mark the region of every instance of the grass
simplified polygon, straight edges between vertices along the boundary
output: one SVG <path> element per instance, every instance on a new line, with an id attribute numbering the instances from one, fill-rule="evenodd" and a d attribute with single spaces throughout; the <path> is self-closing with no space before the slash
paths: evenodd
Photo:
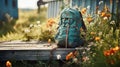
<path id="1" fill-rule="evenodd" d="M 0 29 L 0 34 L 1 38 L 0 36 L 0 41 L 4 41 L 17 40 L 27 40 L 26 35 L 25 37 L 26 33 L 24 33 L 24 32 L 27 27 L 28 29 L 30 25 L 32 25 L 36 26 L 37 25 L 37 21 L 40 21 L 40 24 L 44 23 L 48 20 L 46 18 L 47 14 L 46 16 L 46 11 L 47 9 L 46 8 L 42 8 L 41 10 L 41 14 L 40 12 L 38 15 L 37 10 L 25 10 L 19 9 L 19 19 L 17 20 L 12 20 L 9 22 L 2 22 L 3 24 Z M 36 32 L 31 34 L 31 36 L 39 36 L 37 34 L 39 33 L 36 29 Z M 35 38 L 33 37 L 32 39 L 35 39 L 36 37 Z M 37 35 L 32 35 L 35 34 Z"/>

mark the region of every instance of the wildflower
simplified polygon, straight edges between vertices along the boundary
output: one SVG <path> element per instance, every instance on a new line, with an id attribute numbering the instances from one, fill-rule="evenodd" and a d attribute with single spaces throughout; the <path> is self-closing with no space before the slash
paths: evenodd
<path id="1" fill-rule="evenodd" d="M 54 23 L 55 25 L 55 20 L 51 18 L 49 20 L 48 18 L 47 27 L 52 27 L 53 25 Z"/>
<path id="2" fill-rule="evenodd" d="M 29 29 L 25 29 L 24 31 L 25 33 L 29 33 L 31 31 Z"/>
<path id="3" fill-rule="evenodd" d="M 32 24 L 31 23 L 29 27 L 31 28 L 35 25 Z"/>
<path id="4" fill-rule="evenodd" d="M 115 24 L 115 21 L 114 20 L 109 23 L 111 24 Z"/>
<path id="5" fill-rule="evenodd" d="M 69 60 L 76 57 L 78 55 L 78 51 L 72 51 L 74 52 L 70 52 L 70 53 L 66 55 L 66 60 Z"/>
<path id="6" fill-rule="evenodd" d="M 107 17 L 102 18 L 105 20 L 106 20 L 109 18 Z"/>
<path id="7" fill-rule="evenodd" d="M 37 24 L 39 28 L 40 26 L 40 21 L 37 21 Z"/>
<path id="8" fill-rule="evenodd" d="M 91 36 L 92 35 L 96 34 L 96 32 L 90 32 Z"/>
<path id="9" fill-rule="evenodd" d="M 90 6 L 88 4 L 87 9 L 90 9 Z"/>
<path id="10" fill-rule="evenodd" d="M 97 13 L 98 14 L 99 14 L 100 16 L 101 12 L 99 9 Z"/>
<path id="11" fill-rule="evenodd" d="M 109 51 L 111 56 L 112 55 L 115 53 L 115 52 L 112 47 Z"/>
<path id="12" fill-rule="evenodd" d="M 90 59 L 86 56 L 82 58 L 82 61 L 85 62 L 89 60 Z"/>
<path id="13" fill-rule="evenodd" d="M 78 59 L 77 58 L 73 58 L 73 62 L 78 63 Z"/>
<path id="14" fill-rule="evenodd" d="M 101 12 L 101 17 L 105 17 L 106 13 L 105 12 Z"/>
<path id="15" fill-rule="evenodd" d="M 6 67 L 12 67 L 12 65 L 10 61 L 7 61 L 6 63 Z"/>
<path id="16" fill-rule="evenodd" d="M 115 48 L 113 48 L 114 51 L 118 51 L 120 49 L 117 45 Z"/>
<path id="17" fill-rule="evenodd" d="M 104 51 L 104 56 L 110 56 L 110 52 L 111 51 L 108 50 Z"/>
<path id="18" fill-rule="evenodd" d="M 90 17 L 87 17 L 86 19 L 89 23 L 93 21 L 92 17 L 88 16 Z"/>
<path id="19" fill-rule="evenodd" d="M 110 13 L 107 13 L 106 16 L 107 17 L 109 18 L 111 15 Z"/>
<path id="20" fill-rule="evenodd" d="M 100 1 L 99 4 L 100 5 L 104 2 L 102 1 Z"/>
<path id="21" fill-rule="evenodd" d="M 57 54 L 59 55 L 56 55 L 57 59 L 60 60 L 61 59 L 61 55 Z"/>
<path id="22" fill-rule="evenodd" d="M 86 13 L 87 9 L 85 8 L 84 7 L 81 11 L 82 15 L 84 15 Z"/>
<path id="23" fill-rule="evenodd" d="M 51 44 L 51 39 L 48 39 L 48 42 L 50 46 Z"/>
<path id="24" fill-rule="evenodd" d="M 40 21 L 37 21 L 37 24 L 40 24 Z"/>
<path id="25" fill-rule="evenodd" d="M 100 37 L 95 37 L 95 40 L 98 41 L 100 40 Z"/>
<path id="26" fill-rule="evenodd" d="M 85 54 L 87 52 L 83 51 L 82 54 Z"/>
<path id="27" fill-rule="evenodd" d="M 67 53 L 66 60 L 70 60 L 74 55 L 73 56 L 73 52 L 70 52 L 68 55 Z"/>

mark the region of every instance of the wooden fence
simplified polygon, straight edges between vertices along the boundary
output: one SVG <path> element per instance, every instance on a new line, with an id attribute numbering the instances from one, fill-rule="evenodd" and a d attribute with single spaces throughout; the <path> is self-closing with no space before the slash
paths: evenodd
<path id="1" fill-rule="evenodd" d="M 105 6 L 109 9 L 111 13 L 115 13 L 116 15 L 117 9 L 118 8 L 118 14 L 120 14 L 120 7 L 116 7 L 118 6 L 116 5 L 120 6 L 120 0 L 70 0 L 70 4 L 69 2 L 70 7 L 75 7 L 76 6 L 81 10 L 83 8 L 89 8 L 88 13 L 90 13 L 92 16 L 96 11 L 96 7 L 98 7 L 98 10 L 103 10 L 103 9 Z M 47 17 L 50 18 L 54 18 L 56 17 L 60 14 L 61 8 L 62 7 L 64 6 L 65 8 L 66 6 L 65 7 L 63 1 L 59 1 L 55 0 L 57 1 L 50 1 L 48 4 L 48 12 Z"/>

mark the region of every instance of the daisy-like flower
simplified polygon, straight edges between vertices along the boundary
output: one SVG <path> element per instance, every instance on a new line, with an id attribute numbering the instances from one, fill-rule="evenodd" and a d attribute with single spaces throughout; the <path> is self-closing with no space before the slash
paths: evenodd
<path id="1" fill-rule="evenodd" d="M 107 17 L 102 18 L 105 20 L 106 20 L 109 18 Z"/>
<path id="2" fill-rule="evenodd" d="M 115 21 L 114 20 L 109 23 L 111 24 L 115 24 Z"/>
<path id="3" fill-rule="evenodd" d="M 55 56 L 58 58 L 56 59 L 60 60 L 61 59 L 61 55 L 59 54 Z"/>
<path id="4" fill-rule="evenodd" d="M 24 31 L 25 33 L 29 33 L 31 31 L 29 29 L 25 29 Z"/>
<path id="5" fill-rule="evenodd" d="M 102 1 L 100 1 L 99 4 L 100 5 L 104 2 Z"/>
<path id="6" fill-rule="evenodd" d="M 90 9 L 90 6 L 88 4 L 87 9 Z"/>
<path id="7" fill-rule="evenodd" d="M 38 24 L 40 24 L 40 21 L 35 22 Z"/>

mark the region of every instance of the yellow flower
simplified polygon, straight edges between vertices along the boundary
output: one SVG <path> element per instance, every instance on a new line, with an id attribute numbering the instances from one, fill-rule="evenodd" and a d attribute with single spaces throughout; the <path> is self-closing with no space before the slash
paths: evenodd
<path id="1" fill-rule="evenodd" d="M 106 13 L 105 12 L 101 12 L 101 17 L 105 17 Z"/>
<path id="2" fill-rule="evenodd" d="M 48 39 L 48 43 L 51 43 L 51 39 Z"/>
<path id="3" fill-rule="evenodd" d="M 100 37 L 95 37 L 95 40 L 98 41 L 100 40 Z"/>
<path id="4" fill-rule="evenodd" d="M 92 32 L 89 34 L 93 35 L 97 33 L 96 32 Z"/>
<path id="5" fill-rule="evenodd" d="M 93 21 L 93 18 L 89 16 L 89 17 L 86 18 L 86 19 L 89 23 Z"/>
<path id="6" fill-rule="evenodd" d="M 114 51 L 118 51 L 120 49 L 117 45 L 115 48 L 113 48 Z"/>

